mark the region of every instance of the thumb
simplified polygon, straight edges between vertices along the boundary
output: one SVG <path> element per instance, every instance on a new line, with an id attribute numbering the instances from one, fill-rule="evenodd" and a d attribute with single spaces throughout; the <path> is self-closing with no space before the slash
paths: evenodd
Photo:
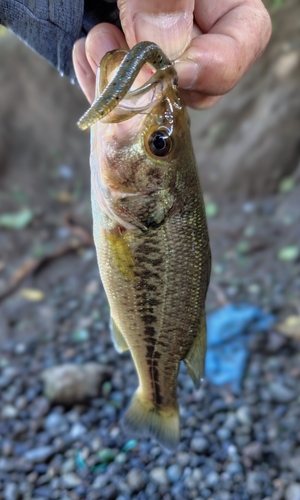
<path id="1" fill-rule="evenodd" d="M 177 58 L 182 54 L 189 44 L 192 38 L 193 22 L 194 0 L 119 0 L 118 5 L 120 12 L 120 17 L 122 26 L 126 40 L 130 48 L 140 41 L 149 41 L 157 43 L 171 60 Z"/>

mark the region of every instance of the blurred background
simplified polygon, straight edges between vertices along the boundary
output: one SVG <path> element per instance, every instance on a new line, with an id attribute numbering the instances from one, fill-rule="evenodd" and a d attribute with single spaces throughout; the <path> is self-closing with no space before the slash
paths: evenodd
<path id="1" fill-rule="evenodd" d="M 138 383 L 129 354 L 119 356 L 113 349 L 109 336 L 109 311 L 99 276 L 92 239 L 89 176 L 89 135 L 79 131 L 75 123 L 88 106 L 80 90 L 3 28 L 0 34 L 0 499 L 137 499 L 300 500 L 300 392 L 300 209 L 300 0 L 269 0 L 266 4 L 272 16 L 273 34 L 269 47 L 236 88 L 211 110 L 200 112 L 191 111 L 191 128 L 199 173 L 204 193 L 212 247 L 212 275 L 207 304 L 216 331 L 229 332 L 219 351 L 211 355 L 206 382 L 196 392 L 184 371 L 179 373 L 182 437 L 178 452 L 171 456 L 150 440 L 129 440 L 120 427 L 121 415 Z M 236 326 L 234 346 L 228 343 L 232 325 Z M 221 365 L 226 350 L 229 367 Z M 67 388 L 61 386 L 64 379 L 69 381 Z"/>

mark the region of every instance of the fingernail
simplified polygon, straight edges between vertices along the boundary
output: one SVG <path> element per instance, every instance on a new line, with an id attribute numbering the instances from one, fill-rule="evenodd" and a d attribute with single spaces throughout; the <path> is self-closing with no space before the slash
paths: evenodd
<path id="1" fill-rule="evenodd" d="M 161 47 L 163 51 L 167 54 L 170 59 L 174 59 L 182 54 L 190 42 L 191 30 L 190 21 L 185 14 L 181 13 L 160 13 L 160 15 L 148 13 L 137 13 L 133 18 L 136 40 L 140 41 L 144 41 L 148 40 L 154 42 Z"/>
<path id="2" fill-rule="evenodd" d="M 90 64 L 89 64 L 87 59 L 86 54 L 85 44 L 86 40 L 85 38 L 80 38 L 74 45 L 73 49 L 73 53 L 74 61 L 76 58 L 76 62 L 80 67 L 85 75 L 91 75 L 89 74 L 93 72 L 92 71 Z"/>
<path id="3" fill-rule="evenodd" d="M 194 85 L 198 78 L 200 69 L 198 64 L 192 60 L 185 60 L 181 61 L 175 62 L 175 68 L 177 72 L 178 76 L 178 84 L 180 88 L 185 89 L 191 89 Z"/>
<path id="4" fill-rule="evenodd" d="M 103 29 L 99 30 L 91 34 L 87 39 L 87 46 L 86 48 L 88 55 L 94 63 L 98 66 L 102 58 L 108 51 L 114 50 L 120 48 L 120 44 L 118 40 L 107 30 Z"/>

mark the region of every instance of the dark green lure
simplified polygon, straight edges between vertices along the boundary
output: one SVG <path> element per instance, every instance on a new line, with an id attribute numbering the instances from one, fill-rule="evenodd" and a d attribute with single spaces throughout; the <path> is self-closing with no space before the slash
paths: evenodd
<path id="1" fill-rule="evenodd" d="M 169 59 L 155 43 L 142 42 L 134 46 L 131 51 L 126 54 L 118 70 L 117 74 L 88 110 L 81 118 L 78 122 L 78 127 L 83 130 L 91 127 L 94 123 L 103 118 L 118 105 L 119 102 L 125 97 L 141 69 L 146 62 L 151 64 L 157 71 L 172 65 L 172 63 Z"/>

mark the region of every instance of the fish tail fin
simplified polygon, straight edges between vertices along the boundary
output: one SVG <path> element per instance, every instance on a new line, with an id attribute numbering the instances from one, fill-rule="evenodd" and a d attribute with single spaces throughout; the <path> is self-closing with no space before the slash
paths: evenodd
<path id="1" fill-rule="evenodd" d="M 147 435 L 152 437 L 158 441 L 162 446 L 168 450 L 173 451 L 177 448 L 179 441 L 179 414 L 177 404 L 174 408 L 162 409 L 158 409 L 157 406 L 141 397 L 141 394 L 137 391 L 134 396 L 130 405 L 123 419 L 123 425 L 124 429 L 135 435 Z"/>

